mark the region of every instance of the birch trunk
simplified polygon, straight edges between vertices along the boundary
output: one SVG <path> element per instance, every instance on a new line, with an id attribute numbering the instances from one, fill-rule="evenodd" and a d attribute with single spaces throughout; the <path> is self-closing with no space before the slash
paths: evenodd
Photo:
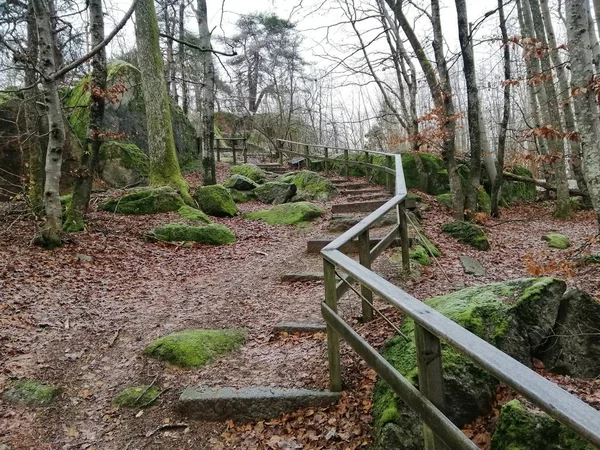
<path id="1" fill-rule="evenodd" d="M 45 222 L 42 227 L 40 235 L 36 237 L 35 242 L 47 248 L 53 248 L 61 245 L 62 215 L 59 193 L 62 161 L 62 155 L 65 139 L 65 128 L 57 85 L 52 77 L 56 69 L 53 37 L 48 4 L 41 0 L 32 0 L 38 35 L 39 59 L 42 78 L 42 89 L 48 122 L 48 145 L 46 153 L 44 195 Z"/>
<path id="2" fill-rule="evenodd" d="M 102 142 L 101 136 L 104 118 L 105 101 L 104 96 L 106 90 L 107 80 L 106 51 L 103 47 L 92 59 L 92 74 L 89 88 L 91 93 L 88 134 L 83 151 L 80 169 L 74 181 L 72 200 L 67 211 L 67 217 L 64 227 L 66 231 L 82 231 L 84 227 L 84 220 L 89 204 L 94 176 L 97 171 L 100 149 Z M 104 40 L 104 28 L 102 0 L 89 0 L 90 30 L 93 49 Z"/>
<path id="3" fill-rule="evenodd" d="M 136 16 L 135 30 L 138 53 L 138 66 L 141 73 L 142 89 L 147 119 L 148 144 L 150 163 L 149 181 L 151 185 L 170 185 L 178 189 L 186 201 L 191 202 L 187 184 L 181 175 L 173 134 L 169 100 L 165 82 L 163 62 L 159 45 L 159 34 L 157 18 L 153 0 L 138 0 L 135 10 Z"/>
<path id="4" fill-rule="evenodd" d="M 589 22 L 587 17 L 589 13 L 587 0 L 566 0 L 567 35 L 572 72 L 571 77 L 571 92 L 577 92 L 573 99 L 583 152 L 584 172 L 588 189 L 594 208 L 599 226 L 600 224 L 600 153 L 599 149 L 600 137 L 600 124 L 597 117 L 596 97 L 593 91 L 589 88 L 589 82 L 595 77 L 589 38 Z M 597 6 L 600 1 L 595 1 L 593 6 Z"/>
<path id="5" fill-rule="evenodd" d="M 186 116 L 189 112 L 189 102 L 188 85 L 186 77 L 187 76 L 185 68 L 186 46 L 182 43 L 185 39 L 185 26 L 184 22 L 185 18 L 185 2 L 181 1 L 179 8 L 179 37 L 180 41 L 178 50 L 179 52 L 179 62 L 181 78 L 181 86 L 182 108 L 183 112 Z"/>

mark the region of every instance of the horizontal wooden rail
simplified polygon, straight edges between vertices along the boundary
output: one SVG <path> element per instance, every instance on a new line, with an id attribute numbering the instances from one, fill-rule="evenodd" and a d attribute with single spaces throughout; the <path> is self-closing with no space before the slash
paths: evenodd
<path id="1" fill-rule="evenodd" d="M 315 148 L 321 148 L 331 150 L 345 151 L 352 152 L 363 153 L 364 155 L 365 150 L 361 150 L 357 149 L 340 147 L 330 146 L 318 144 L 308 144 L 300 142 L 293 141 L 281 139 L 278 139 L 278 142 L 290 144 L 303 146 L 303 147 L 307 146 Z M 368 153 L 372 154 L 385 155 L 393 155 L 395 154 L 368 150 Z"/>

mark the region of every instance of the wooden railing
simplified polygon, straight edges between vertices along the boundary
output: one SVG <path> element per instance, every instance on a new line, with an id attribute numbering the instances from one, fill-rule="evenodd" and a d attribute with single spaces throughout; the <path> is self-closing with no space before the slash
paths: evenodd
<path id="1" fill-rule="evenodd" d="M 407 221 L 404 204 L 407 193 L 400 155 L 377 152 L 367 152 L 392 158 L 396 168 L 375 166 L 376 170 L 393 171 L 395 188 L 393 198 L 321 250 L 324 262 L 325 300 L 320 307 L 327 326 L 327 337 L 330 383 L 331 391 L 342 391 L 341 366 L 339 341 L 342 337 L 378 374 L 408 406 L 418 414 L 423 423 L 425 446 L 426 450 L 455 449 L 478 449 L 445 415 L 441 344 L 441 340 L 471 359 L 501 382 L 509 386 L 542 410 L 594 445 L 600 447 L 600 412 L 588 405 L 480 338 L 370 270 L 371 263 L 399 234 L 402 241 L 402 257 L 405 270 L 409 268 Z M 351 283 L 359 283 L 363 309 L 363 320 L 371 320 L 373 312 L 373 293 L 415 321 L 415 341 L 417 353 L 419 388 L 418 390 L 356 332 L 338 313 L 338 299 L 351 288 Z M 285 153 L 328 162 L 340 160 L 331 158 L 331 148 L 280 140 L 280 158 Z M 387 213 L 396 209 L 398 219 L 397 226 L 373 248 L 370 248 L 369 229 Z M 359 262 L 341 252 L 341 247 L 357 238 L 360 246 Z M 372 168 L 369 162 L 350 161 L 346 155 L 345 164 Z M 353 149 L 332 149 L 347 155 Z M 303 150 L 299 152 L 288 147 L 293 145 Z"/>

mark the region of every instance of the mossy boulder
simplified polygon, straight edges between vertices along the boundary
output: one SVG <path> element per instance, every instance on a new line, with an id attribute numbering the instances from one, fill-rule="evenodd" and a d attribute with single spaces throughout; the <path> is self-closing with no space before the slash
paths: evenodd
<path id="1" fill-rule="evenodd" d="M 490 196 L 483 187 L 479 187 L 477 198 L 477 203 L 478 211 L 483 213 L 490 214 L 491 212 L 491 200 Z"/>
<path id="2" fill-rule="evenodd" d="M 100 204 L 99 210 L 122 214 L 136 214 L 140 215 L 147 214 L 154 214 L 174 211 L 178 211 L 184 205 L 184 201 L 176 190 L 168 186 L 162 186 L 153 188 L 141 189 L 129 194 L 124 195 L 120 197 L 111 199 Z"/>
<path id="3" fill-rule="evenodd" d="M 121 188 L 139 183 L 146 179 L 149 173 L 149 167 L 150 163 L 149 158 L 136 144 L 118 141 L 108 141 L 103 143 L 100 149 L 99 168 L 99 173 L 100 177 L 109 187 L 116 188 Z"/>
<path id="4" fill-rule="evenodd" d="M 452 197 L 450 193 L 442 193 L 444 194 L 439 194 L 436 198 L 437 202 L 448 208 L 452 209 Z"/>
<path id="5" fill-rule="evenodd" d="M 275 181 L 273 182 L 268 182 L 253 190 L 253 193 L 260 202 L 267 204 L 280 204 L 288 202 L 296 195 L 297 191 L 296 185 L 289 183 Z"/>
<path id="6" fill-rule="evenodd" d="M 13 383 L 3 394 L 3 400 L 9 403 L 27 406 L 46 406 L 52 403 L 60 391 L 59 387 L 33 380 L 24 380 Z"/>
<path id="7" fill-rule="evenodd" d="M 237 174 L 234 174 L 227 180 L 223 183 L 224 187 L 241 191 L 250 191 L 258 187 L 258 184 L 251 179 L 245 176 Z"/>
<path id="8" fill-rule="evenodd" d="M 229 188 L 228 189 L 228 190 L 233 199 L 235 203 L 244 203 L 256 200 L 256 196 L 254 192 L 255 191 L 240 191 L 235 189 Z"/>
<path id="9" fill-rule="evenodd" d="M 236 241 L 236 237 L 230 229 L 223 225 L 217 224 L 211 224 L 200 226 L 194 226 L 178 223 L 173 223 L 160 226 L 149 232 L 148 235 L 151 239 L 170 242 L 179 242 L 183 241 L 190 242 L 195 242 L 200 244 L 219 245 L 231 243 Z"/>
<path id="10" fill-rule="evenodd" d="M 507 403 L 502 407 L 491 443 L 492 450 L 587 450 L 594 450 L 595 447 L 585 442 L 575 433 L 546 414 L 527 404 L 515 399 Z"/>
<path id="11" fill-rule="evenodd" d="M 464 289 L 447 295 L 426 300 L 426 304 L 524 364 L 531 366 L 533 356 L 542 346 L 547 335 L 551 334 L 566 285 L 563 281 L 550 278 L 528 278 Z M 449 418 L 459 427 L 486 413 L 490 407 L 498 381 L 469 359 L 453 349 L 447 343 L 442 343 L 442 353 L 444 384 Z M 423 444 L 420 421 L 383 381 L 378 381 L 374 395 L 373 416 L 376 442 L 375 449 L 380 450 L 392 448 L 405 449 L 423 449 Z M 418 374 L 414 336 L 414 321 L 406 318 L 400 330 L 409 340 L 397 336 L 385 344 L 382 354 L 398 371 L 416 386 L 418 386 Z"/>
<path id="12" fill-rule="evenodd" d="M 261 220 L 272 225 L 297 225 L 302 226 L 324 214 L 325 210 L 319 206 L 308 202 L 298 202 L 292 203 L 277 205 L 267 210 L 262 210 L 245 214 L 245 218 Z"/>
<path id="13" fill-rule="evenodd" d="M 159 338 L 147 346 L 144 352 L 147 356 L 168 362 L 173 365 L 185 368 L 204 366 L 219 357 L 238 349 L 244 342 L 247 334 L 241 329 L 225 329 L 221 330 L 199 329 L 192 329 L 178 332 Z"/>
<path id="14" fill-rule="evenodd" d="M 570 247 L 570 241 L 568 237 L 564 235 L 557 233 L 550 233 L 543 236 L 542 239 L 548 242 L 548 246 L 552 248 L 561 249 L 565 249 Z"/>
<path id="15" fill-rule="evenodd" d="M 516 201 L 531 201 L 536 199 L 537 193 L 536 186 L 531 183 L 526 183 L 515 181 L 505 179 L 502 186 L 501 195 L 501 200 L 507 204 Z M 508 171 L 516 175 L 530 178 L 534 178 L 532 172 L 528 169 L 518 165 L 516 165 L 509 168 Z"/>
<path id="16" fill-rule="evenodd" d="M 113 397 L 112 402 L 114 406 L 129 408 L 146 408 L 152 406 L 158 399 L 160 392 L 159 388 L 155 386 L 142 385 L 140 386 L 129 387 L 122 390 Z"/>
<path id="17" fill-rule="evenodd" d="M 431 195 L 438 195 L 449 191 L 449 182 L 448 173 L 442 158 L 431 154 L 421 153 L 417 154 L 413 153 L 404 153 L 402 156 L 402 162 L 406 184 L 409 189 L 416 189 Z"/>
<path id="18" fill-rule="evenodd" d="M 260 184 L 264 183 L 267 178 L 267 175 L 265 171 L 257 166 L 252 164 L 244 164 L 240 165 L 232 166 L 231 170 L 233 174 L 241 175 L 248 178 L 254 182 Z"/>
<path id="19" fill-rule="evenodd" d="M 304 200 L 325 201 L 331 200 L 338 192 L 333 183 L 327 178 L 313 171 L 304 170 L 299 172 L 284 175 L 278 178 L 279 182 L 294 184 L 297 188 L 297 197 Z"/>
<path id="20" fill-rule="evenodd" d="M 209 215 L 219 217 L 232 217 L 236 215 L 238 211 L 237 207 L 229 191 L 223 185 L 213 185 L 209 186 L 201 186 L 196 192 L 193 197 L 199 205 L 200 209 Z"/>
<path id="21" fill-rule="evenodd" d="M 422 245 L 417 245 L 414 249 L 410 251 L 410 258 L 413 259 L 422 265 L 427 265 L 427 266 L 431 264 L 431 259 L 428 251 Z"/>
<path id="22" fill-rule="evenodd" d="M 202 211 L 191 207 L 187 205 L 183 205 L 178 209 L 177 213 L 183 218 L 191 221 L 195 221 L 202 222 L 206 224 L 210 224 L 211 222 L 210 218 Z"/>
<path id="23" fill-rule="evenodd" d="M 489 250 L 489 242 L 486 234 L 483 228 L 469 222 L 455 221 L 442 225 L 442 231 L 458 239 L 459 241 L 472 246 L 480 250 Z"/>

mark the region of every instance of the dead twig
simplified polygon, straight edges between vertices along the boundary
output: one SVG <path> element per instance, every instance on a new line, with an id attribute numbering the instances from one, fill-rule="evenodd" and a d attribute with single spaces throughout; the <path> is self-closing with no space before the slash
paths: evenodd
<path id="1" fill-rule="evenodd" d="M 119 327 L 113 336 L 111 340 L 108 345 L 109 348 L 113 346 L 118 338 L 122 327 Z"/>
<path id="2" fill-rule="evenodd" d="M 156 396 L 143 404 L 139 406 L 139 408 L 143 408 L 151 404 L 158 399 L 161 395 L 170 390 L 170 388 L 166 388 L 158 393 Z"/>
<path id="3" fill-rule="evenodd" d="M 138 396 L 134 402 L 134 404 L 137 404 L 140 400 L 148 391 L 155 383 L 157 380 L 158 376 L 157 374 L 151 383 L 151 384 L 146 387 L 142 393 Z"/>

